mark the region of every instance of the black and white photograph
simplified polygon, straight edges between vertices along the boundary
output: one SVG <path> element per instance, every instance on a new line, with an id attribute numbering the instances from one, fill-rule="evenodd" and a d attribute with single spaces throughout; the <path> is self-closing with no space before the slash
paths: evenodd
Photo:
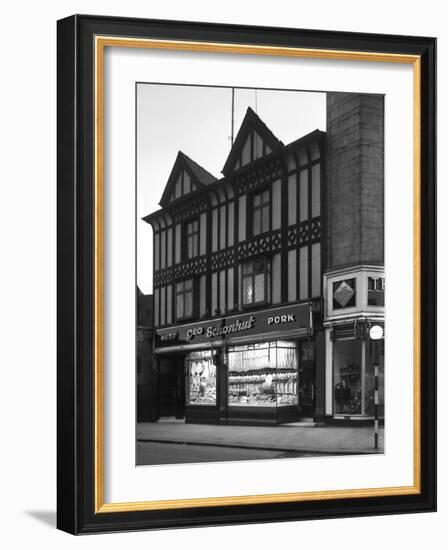
<path id="1" fill-rule="evenodd" d="M 384 96 L 380 94 L 206 86 L 137 82 L 136 87 L 136 232 L 137 236 L 136 285 L 136 460 L 137 466 L 251 460 L 357 455 L 384 454 L 384 430 L 388 428 L 384 410 L 385 330 L 384 213 Z"/>
<path id="2" fill-rule="evenodd" d="M 448 184 L 448 167 L 443 154 L 447 149 L 448 37 L 444 4 L 436 1 L 398 3 L 382 0 L 364 5 L 354 0 L 311 2 L 241 2 L 101 0 L 38 3 L 24 0 L 4 4 L 2 34 L 2 192 L 2 390 L 0 402 L 2 423 L 2 547 L 8 549 L 81 550 L 164 549 L 201 550 L 276 550 L 282 545 L 331 550 L 362 546 L 362 550 L 442 550 L 448 523 L 448 438 L 444 437 L 448 420 L 443 394 L 448 381 L 443 344 L 448 326 L 448 295 L 443 285 L 448 268 Z"/>

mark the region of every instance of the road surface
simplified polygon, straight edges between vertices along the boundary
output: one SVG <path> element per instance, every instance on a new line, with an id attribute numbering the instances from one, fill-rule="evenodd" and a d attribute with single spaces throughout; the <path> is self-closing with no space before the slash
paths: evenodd
<path id="1" fill-rule="evenodd" d="M 308 455 L 306 453 L 275 451 L 216 446 L 187 444 L 148 442 L 137 442 L 137 465 L 150 465 L 173 464 L 205 462 L 215 462 L 245 460 L 267 459 L 276 458 L 290 458 Z"/>

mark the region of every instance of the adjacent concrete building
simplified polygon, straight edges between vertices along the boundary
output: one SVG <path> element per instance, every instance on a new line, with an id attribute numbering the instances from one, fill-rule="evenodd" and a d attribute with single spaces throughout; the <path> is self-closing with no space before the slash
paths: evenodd
<path id="1" fill-rule="evenodd" d="M 329 418 L 349 418 L 372 416 L 374 408 L 374 378 L 372 348 L 369 331 L 373 324 L 384 327 L 384 118 L 384 101 L 382 96 L 341 93 L 327 93 L 327 132 L 326 195 L 327 259 L 324 274 L 324 292 L 325 300 L 324 323 L 326 335 L 326 396 L 325 415 Z M 380 348 L 380 403 L 383 403 L 384 357 L 384 344 Z"/>

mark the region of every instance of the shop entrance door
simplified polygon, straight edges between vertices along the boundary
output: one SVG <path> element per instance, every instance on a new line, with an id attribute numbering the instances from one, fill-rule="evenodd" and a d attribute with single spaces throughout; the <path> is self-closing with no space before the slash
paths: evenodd
<path id="1" fill-rule="evenodd" d="M 314 418 L 314 385 L 315 381 L 314 372 L 314 364 L 301 367 L 299 374 L 299 402 L 301 406 L 301 416 L 304 418 Z"/>
<path id="2" fill-rule="evenodd" d="M 180 419 L 185 418 L 185 384 L 184 361 L 183 356 L 172 356 L 159 358 L 158 380 L 158 401 L 159 417 L 174 417 Z"/>
<path id="3" fill-rule="evenodd" d="M 315 371 L 314 348 L 314 343 L 310 342 L 303 342 L 301 346 L 299 369 L 299 397 L 300 413 L 302 418 L 313 418 L 315 410 Z"/>

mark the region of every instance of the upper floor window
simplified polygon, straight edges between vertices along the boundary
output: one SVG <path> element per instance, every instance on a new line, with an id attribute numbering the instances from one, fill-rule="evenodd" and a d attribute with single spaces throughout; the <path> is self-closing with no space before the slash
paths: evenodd
<path id="1" fill-rule="evenodd" d="M 269 190 L 265 190 L 252 196 L 252 235 L 258 235 L 268 231 L 270 227 L 270 195 Z"/>
<path id="2" fill-rule="evenodd" d="M 184 235 L 185 255 L 186 259 L 190 259 L 195 257 L 198 255 L 199 245 L 199 224 L 198 220 L 193 220 L 186 223 L 184 227 L 185 234 Z"/>
<path id="3" fill-rule="evenodd" d="M 384 306 L 384 299 L 385 279 L 382 277 L 368 277 L 368 305 L 379 306 Z"/>
<path id="4" fill-rule="evenodd" d="M 261 304 L 267 302 L 268 276 L 267 263 L 266 258 L 262 258 L 246 263 L 242 267 L 242 297 L 243 307 L 246 306 Z"/>
<path id="5" fill-rule="evenodd" d="M 182 281 L 176 284 L 176 316 L 177 320 L 186 319 L 193 317 L 193 279 L 187 279 L 189 280 Z"/>

